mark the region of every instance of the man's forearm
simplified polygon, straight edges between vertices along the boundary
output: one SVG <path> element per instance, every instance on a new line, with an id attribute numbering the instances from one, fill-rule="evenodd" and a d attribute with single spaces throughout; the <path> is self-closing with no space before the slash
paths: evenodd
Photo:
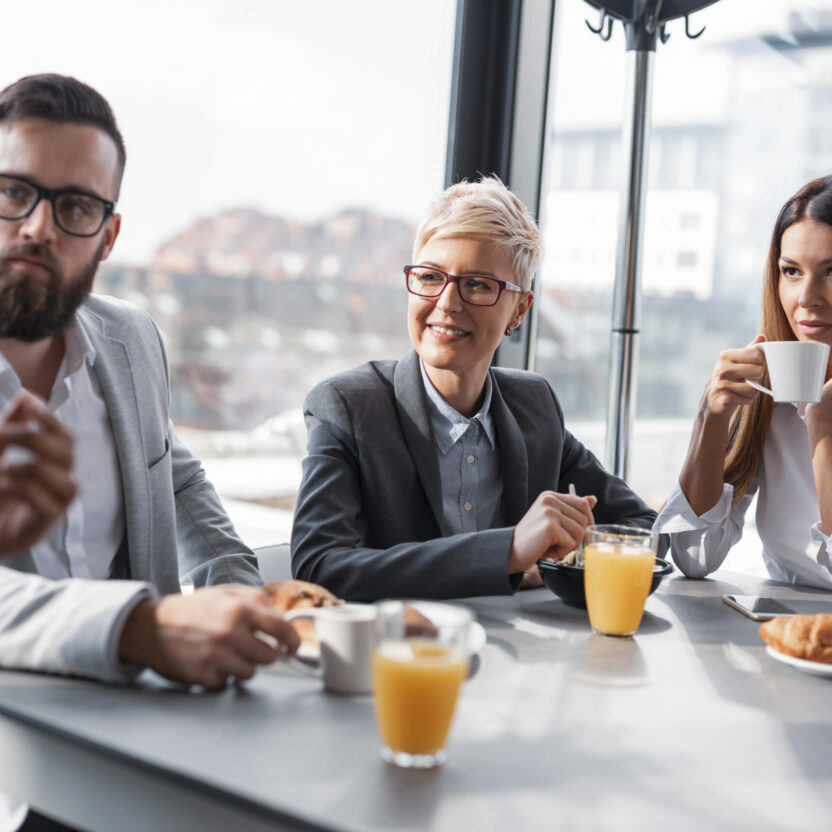
<path id="1" fill-rule="evenodd" d="M 122 628 L 123 615 L 152 594 L 152 587 L 137 581 L 95 581 L 79 579 L 52 580 L 0 567 L 0 666 L 63 674 L 81 675 L 106 681 L 123 681 L 133 676 L 134 670 L 119 666 L 116 641 Z"/>
<path id="2" fill-rule="evenodd" d="M 128 616 L 121 631 L 118 644 L 118 655 L 119 661 L 125 664 L 145 667 L 150 664 L 154 651 L 154 644 L 158 637 L 155 614 L 157 603 L 156 599 L 145 599 L 138 603 Z"/>

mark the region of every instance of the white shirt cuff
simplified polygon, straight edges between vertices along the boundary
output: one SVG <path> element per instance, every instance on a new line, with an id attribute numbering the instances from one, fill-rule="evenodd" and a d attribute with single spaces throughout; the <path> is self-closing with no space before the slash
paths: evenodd
<path id="1" fill-rule="evenodd" d="M 832 551 L 832 536 L 824 534 L 820 527 L 820 521 L 819 521 L 813 525 L 810 530 L 810 537 L 812 541 L 821 544 L 825 544 L 827 551 Z"/>
<path id="2" fill-rule="evenodd" d="M 158 594 L 152 586 L 145 584 L 136 593 L 118 612 L 111 625 L 107 636 L 106 649 L 106 660 L 109 671 L 113 674 L 111 678 L 115 681 L 120 679 L 124 681 L 129 681 L 137 677 L 144 669 L 143 667 L 122 663 L 117 656 L 122 632 L 128 617 L 141 601 L 157 598 Z"/>
<path id="3" fill-rule="evenodd" d="M 733 486 L 724 482 L 722 495 L 716 504 L 701 515 L 697 515 L 690 505 L 680 485 L 678 480 L 665 505 L 653 525 L 653 530 L 662 533 L 674 533 L 713 528 L 720 526 L 729 514 L 732 508 Z"/>

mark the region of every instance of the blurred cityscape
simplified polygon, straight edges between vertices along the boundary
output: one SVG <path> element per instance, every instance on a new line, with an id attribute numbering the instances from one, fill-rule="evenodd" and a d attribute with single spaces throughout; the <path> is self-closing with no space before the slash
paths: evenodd
<path id="1" fill-rule="evenodd" d="M 402 267 L 408 260 L 414 230 L 408 224 L 364 211 L 345 211 L 327 220 L 313 223 L 292 222 L 243 208 L 200 220 L 160 246 L 148 268 L 109 267 L 102 274 L 98 289 L 132 300 L 146 309 L 164 332 L 172 371 L 173 414 L 176 424 L 213 431 L 249 431 L 273 416 L 298 407 L 314 382 L 350 365 L 406 348 L 406 335 L 402 325 L 405 303 Z"/>
<path id="2" fill-rule="evenodd" d="M 409 259 L 414 229 L 407 223 L 354 209 L 320 222 L 304 223 L 267 216 L 254 210 L 240 209 L 201 219 L 159 247 L 151 264 L 145 268 L 104 265 L 97 281 L 97 291 L 124 298 L 148 311 L 164 335 L 171 372 L 172 415 L 180 436 L 200 458 L 239 526 L 242 513 L 250 545 L 263 545 L 288 539 L 306 439 L 300 404 L 314 383 L 336 372 L 374 358 L 403 355 L 409 345 L 405 324 L 406 297 L 402 267 Z M 270 509 L 257 512 L 239 501 Z"/>
<path id="3" fill-rule="evenodd" d="M 831 9 L 789 16 L 787 32 L 754 33 L 751 20 L 747 37 L 720 39 L 718 28 L 711 26 L 698 51 L 686 59 L 691 76 L 710 64 L 719 66 L 718 81 L 709 84 L 704 72 L 695 99 L 680 107 L 673 91 L 660 85 L 660 74 L 677 68 L 663 66 L 666 54 L 656 53 L 653 131 L 650 148 L 642 284 L 644 296 L 637 414 L 648 418 L 692 415 L 719 350 L 751 341 L 758 323 L 761 278 L 773 225 L 781 203 L 809 179 L 832 172 L 832 13 Z M 547 295 L 539 310 L 555 330 L 570 336 L 549 338 L 542 327 L 537 350 L 538 370 L 555 380 L 566 349 L 583 357 L 584 366 L 575 369 L 577 379 L 594 378 L 593 385 L 558 385 L 567 412 L 586 418 L 603 418 L 605 412 L 608 339 L 619 199 L 621 111 L 611 107 L 592 112 L 591 122 L 584 110 L 565 106 L 553 129 L 543 221 L 546 255 L 540 275 Z M 584 79 L 564 77 L 558 92 L 573 102 Z M 677 94 L 690 97 L 690 90 L 682 88 Z"/>

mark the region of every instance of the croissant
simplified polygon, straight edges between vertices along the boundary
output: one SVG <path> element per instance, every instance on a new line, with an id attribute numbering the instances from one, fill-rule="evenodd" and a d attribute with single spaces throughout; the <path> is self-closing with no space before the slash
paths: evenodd
<path id="1" fill-rule="evenodd" d="M 268 593 L 270 602 L 274 609 L 283 614 L 300 607 L 324 607 L 340 605 L 344 602 L 322 586 L 299 580 L 273 581 L 265 585 L 264 589 Z M 291 622 L 302 642 L 313 647 L 317 647 L 318 643 L 313 622 L 306 619 L 296 619 Z"/>
<path id="2" fill-rule="evenodd" d="M 421 636 L 430 638 L 434 638 L 438 635 L 438 631 L 431 620 L 410 604 L 406 603 L 404 607 L 405 636 L 416 637 Z"/>
<path id="3" fill-rule="evenodd" d="M 816 615 L 797 615 L 789 618 L 783 617 L 774 618 L 760 625 L 759 634 L 766 643 L 785 654 L 799 658 L 819 662 L 832 663 L 832 614 L 818 614 Z"/>

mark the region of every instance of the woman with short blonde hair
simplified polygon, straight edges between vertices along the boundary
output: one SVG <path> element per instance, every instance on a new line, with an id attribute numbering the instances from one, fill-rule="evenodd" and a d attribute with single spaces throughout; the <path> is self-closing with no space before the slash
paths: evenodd
<path id="1" fill-rule="evenodd" d="M 650 526 L 655 515 L 622 481 L 606 473 L 596 458 L 566 430 L 560 405 L 546 380 L 533 373 L 490 366 L 500 340 L 523 322 L 533 302 L 532 281 L 540 254 L 540 231 L 523 203 L 495 177 L 450 186 L 434 204 L 418 230 L 411 263 L 403 267 L 408 299 L 407 326 L 414 349 L 399 360 L 373 361 L 324 381 L 311 391 L 304 406 L 309 439 L 293 526 L 292 561 L 294 576 L 320 584 L 346 599 L 364 601 L 387 597 L 455 597 L 512 593 L 521 585 L 541 585 L 537 562 L 543 556 L 562 557 L 582 540 L 586 526 L 595 520 Z"/>
<path id="2" fill-rule="evenodd" d="M 466 236 L 482 240 L 509 250 L 513 271 L 519 285 L 526 291 L 531 291 L 541 252 L 540 231 L 531 214 L 521 200 L 496 177 L 485 177 L 476 182 L 463 181 L 447 188 L 431 205 L 425 218 L 417 230 L 413 248 L 413 260 L 417 261 L 419 252 L 432 239 L 443 239 Z"/>

